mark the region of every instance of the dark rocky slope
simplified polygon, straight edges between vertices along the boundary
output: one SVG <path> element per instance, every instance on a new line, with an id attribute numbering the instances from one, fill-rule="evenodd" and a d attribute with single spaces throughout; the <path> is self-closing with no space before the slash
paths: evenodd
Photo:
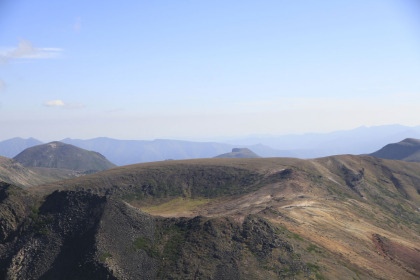
<path id="1" fill-rule="evenodd" d="M 0 279 L 264 279 L 274 279 L 294 276 L 300 274 L 306 277 L 313 274 L 311 268 L 299 258 L 293 246 L 279 229 L 263 219 L 256 216 L 247 216 L 242 225 L 229 218 L 207 218 L 198 216 L 194 218 L 160 218 L 149 215 L 119 200 L 82 191 L 62 191 L 49 194 L 43 202 L 28 201 L 26 207 L 31 204 L 30 211 L 22 211 L 20 220 L 14 220 L 15 227 L 5 230 L 10 233 L 7 238 L 3 238 L 0 248 Z M 1 191 L 18 191 L 12 195 L 20 197 L 19 191 L 10 186 L 2 186 Z M 6 221 L 13 220 L 2 212 L 1 227 Z"/>

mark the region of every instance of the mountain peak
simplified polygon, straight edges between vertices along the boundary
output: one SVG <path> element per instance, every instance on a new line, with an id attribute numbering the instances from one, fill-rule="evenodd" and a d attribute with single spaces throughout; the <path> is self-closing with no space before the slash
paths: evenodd
<path id="1" fill-rule="evenodd" d="M 245 148 L 233 148 L 231 153 L 227 153 L 216 156 L 216 158 L 259 158 L 261 157 L 250 150 L 251 149 Z"/>
<path id="2" fill-rule="evenodd" d="M 35 146 L 27 149 L 17 155 L 14 159 L 26 167 L 37 167 L 56 168 L 83 171 L 101 171 L 115 167 L 115 165 L 107 160 L 104 156 L 96 152 L 85 150 L 72 145 L 63 143 L 58 141 L 54 141 L 49 143 Z"/>
<path id="3" fill-rule="evenodd" d="M 404 144 L 402 143 L 413 145 L 420 145 L 420 139 L 411 138 L 407 138 L 405 139 L 398 143 Z"/>

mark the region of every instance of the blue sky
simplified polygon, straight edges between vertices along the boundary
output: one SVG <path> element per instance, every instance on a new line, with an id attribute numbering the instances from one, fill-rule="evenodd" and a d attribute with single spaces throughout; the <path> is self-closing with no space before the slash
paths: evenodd
<path id="1" fill-rule="evenodd" d="M 158 138 L 201 139 L 238 137 L 253 134 L 280 134 L 329 131 L 384 124 L 420 125 L 420 2 L 415 0 L 312 1 L 308 0 L 244 1 L 193 0 L 143 1 L 96 1 L 2 0 L 0 7 L 0 140 L 17 136 L 53 140 L 67 137 L 84 139 L 102 136 L 124 139 L 153 139 Z"/>

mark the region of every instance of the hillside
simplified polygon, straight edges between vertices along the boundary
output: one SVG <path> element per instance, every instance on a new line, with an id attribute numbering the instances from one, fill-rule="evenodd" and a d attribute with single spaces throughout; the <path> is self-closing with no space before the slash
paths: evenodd
<path id="1" fill-rule="evenodd" d="M 234 148 L 233 147 L 232 152 L 219 155 L 214 158 L 260 158 L 260 156 L 259 156 L 249 149 L 247 148 Z"/>
<path id="2" fill-rule="evenodd" d="M 25 167 L 20 164 L 15 160 L 3 157 L 0 156 L 0 182 L 5 182 L 13 184 L 20 187 L 33 187 L 38 185 L 65 179 L 67 179 L 85 175 L 83 172 L 50 168 L 37 168 Z"/>
<path id="3" fill-rule="evenodd" d="M 38 167 L 62 169 L 93 172 L 109 169 L 115 167 L 115 165 L 107 160 L 104 156 L 96 152 L 89 151 L 67 144 L 59 142 L 51 142 L 51 143 L 35 146 L 27 149 L 17 155 L 14 159 L 25 167 Z"/>
<path id="4" fill-rule="evenodd" d="M 170 161 L 125 166 L 98 173 L 30 189 L 30 193 L 46 200 L 38 206 L 36 221 L 32 221 L 36 230 L 22 232 L 20 246 L 12 242 L 5 247 L 12 248 L 3 254 L 15 260 L 24 252 L 28 256 L 19 259 L 19 266 L 3 257 L 2 261 L 7 273 L 23 278 L 29 274 L 55 276 L 59 271 L 57 267 L 66 267 L 70 276 L 86 272 L 96 280 L 106 276 L 110 279 L 302 279 L 418 279 L 420 275 L 420 163 L 386 160 L 365 156 L 336 156 L 311 160 L 286 158 L 248 159 L 221 158 L 200 160 Z M 78 248 L 77 254 L 69 250 L 69 246 Z M 29 245 L 35 242 L 40 245 L 34 248 Z M 92 214 L 76 216 L 86 212 Z"/>
<path id="5" fill-rule="evenodd" d="M 389 159 L 402 160 L 407 161 L 420 162 L 420 140 L 418 139 L 408 138 L 400 142 L 389 144 L 379 150 L 369 155 L 380 158 Z"/>

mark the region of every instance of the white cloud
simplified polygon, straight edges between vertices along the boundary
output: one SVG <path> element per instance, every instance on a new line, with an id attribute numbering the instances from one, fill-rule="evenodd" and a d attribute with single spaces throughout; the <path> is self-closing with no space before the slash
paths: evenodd
<path id="1" fill-rule="evenodd" d="M 75 103 L 71 104 L 63 102 L 65 101 L 60 100 L 51 100 L 43 103 L 44 106 L 49 107 L 60 107 L 70 109 L 76 109 L 85 107 L 81 104 Z"/>
<path id="2" fill-rule="evenodd" d="M 22 59 L 20 58 L 29 59 L 40 59 L 53 58 L 59 56 L 63 49 L 59 48 L 35 48 L 32 43 L 28 40 L 20 39 L 18 46 L 15 48 L 10 48 L 3 51 L 0 55 L 0 61 L 4 63 L 8 62 L 9 59 Z"/>
<path id="3" fill-rule="evenodd" d="M 0 79 L 0 90 L 4 89 L 6 86 L 5 82 L 4 81 Z"/>
<path id="4" fill-rule="evenodd" d="M 61 100 L 50 100 L 52 101 L 48 101 L 44 102 L 44 105 L 48 107 L 63 107 L 67 105 Z"/>
<path id="5" fill-rule="evenodd" d="M 76 33 L 80 32 L 80 31 L 82 27 L 82 19 L 79 17 L 75 19 L 75 24 L 74 22 L 73 28 Z"/>

